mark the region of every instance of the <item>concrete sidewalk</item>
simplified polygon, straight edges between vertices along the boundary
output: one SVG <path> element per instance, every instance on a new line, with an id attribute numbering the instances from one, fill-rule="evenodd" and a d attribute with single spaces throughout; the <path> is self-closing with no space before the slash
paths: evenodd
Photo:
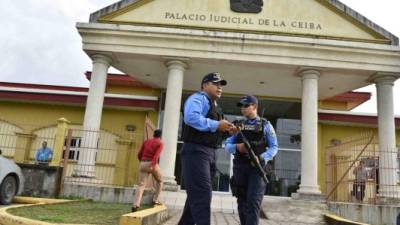
<path id="1" fill-rule="evenodd" d="M 237 214 L 237 207 L 236 198 L 235 198 L 230 194 L 232 193 L 213 192 L 212 199 L 211 210 L 214 212 L 233 213 Z M 173 192 L 163 191 L 160 196 L 160 201 L 165 204 L 168 208 L 172 210 L 176 209 L 179 210 L 183 209 L 185 203 L 186 197 L 186 192 L 184 191 Z"/>
<path id="2" fill-rule="evenodd" d="M 237 214 L 227 213 L 217 212 L 213 212 L 211 218 L 211 225 L 240 225 L 239 219 Z M 260 219 L 260 225 L 310 225 L 310 223 L 306 222 L 302 223 L 296 222 L 298 223 L 290 222 L 284 222 L 276 221 L 272 220 Z M 171 218 L 162 225 L 177 225 L 181 215 L 182 211 L 180 210 L 172 210 L 171 213 Z"/>
<path id="3" fill-rule="evenodd" d="M 211 224 L 214 225 L 237 225 L 239 224 L 239 220 L 236 214 L 228 213 L 223 213 L 219 212 L 221 213 L 213 213 L 211 219 Z M 175 210 L 177 209 L 169 211 L 171 216 L 173 216 L 163 225 L 177 225 L 182 213 L 182 210 Z"/>
<path id="4" fill-rule="evenodd" d="M 323 203 L 317 202 L 297 201 L 287 197 L 264 196 L 262 207 L 268 219 L 260 219 L 260 225 L 320 225 L 325 224 L 322 216 L 327 206 Z M 212 204 L 211 205 L 212 215 L 211 217 L 212 225 L 238 225 L 240 224 L 238 216 L 236 199 L 229 193 L 223 193 L 213 192 Z M 177 225 L 178 222 L 182 213 L 186 198 L 186 191 L 179 191 L 177 192 L 162 192 L 160 199 L 170 210 L 171 218 L 163 225 Z"/>

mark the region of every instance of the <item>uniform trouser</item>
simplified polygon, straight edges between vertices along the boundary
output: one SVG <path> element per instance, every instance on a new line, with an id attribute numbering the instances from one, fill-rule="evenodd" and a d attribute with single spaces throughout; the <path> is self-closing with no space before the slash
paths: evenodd
<path id="1" fill-rule="evenodd" d="M 215 174 L 216 169 L 215 164 L 215 149 L 207 147 L 202 145 L 190 143 L 184 143 L 181 154 L 182 170 L 182 175 L 184 179 L 184 184 L 186 189 L 187 197 L 182 215 L 178 225 L 210 225 L 212 189 L 212 180 Z"/>
<path id="2" fill-rule="evenodd" d="M 365 181 L 355 181 L 355 183 L 353 185 L 353 194 L 356 198 L 357 200 L 362 201 L 363 201 L 363 200 L 365 196 L 365 187 L 366 189 Z"/>
<path id="3" fill-rule="evenodd" d="M 252 166 L 248 163 L 234 163 L 233 172 L 234 179 L 237 186 L 239 190 L 239 195 L 237 198 L 239 216 L 241 225 L 258 225 L 261 205 L 265 190 L 266 186 L 260 174 L 255 167 Z"/>
<path id="4" fill-rule="evenodd" d="M 162 189 L 163 184 L 162 181 L 162 175 L 160 171 L 160 167 L 157 163 L 151 171 L 150 169 L 151 165 L 151 161 L 141 161 L 140 164 L 139 183 L 138 188 L 135 195 L 135 200 L 133 204 L 134 207 L 139 207 L 141 202 L 142 196 L 145 189 L 146 185 L 150 179 L 150 175 L 151 177 L 152 175 L 156 182 L 155 187 L 155 193 L 153 199 L 153 201 L 158 201 L 159 196 Z"/>

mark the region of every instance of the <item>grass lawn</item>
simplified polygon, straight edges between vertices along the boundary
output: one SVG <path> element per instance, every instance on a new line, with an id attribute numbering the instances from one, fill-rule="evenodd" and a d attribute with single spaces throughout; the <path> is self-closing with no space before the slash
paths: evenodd
<path id="1" fill-rule="evenodd" d="M 107 203 L 84 201 L 80 202 L 68 203 L 61 204 L 36 206 L 17 208 L 8 210 L 8 212 L 14 215 L 23 217 L 47 222 L 77 224 L 90 224 L 113 225 L 118 225 L 120 216 L 131 211 L 131 204 Z M 152 207 L 150 206 L 142 206 L 140 210 Z"/>

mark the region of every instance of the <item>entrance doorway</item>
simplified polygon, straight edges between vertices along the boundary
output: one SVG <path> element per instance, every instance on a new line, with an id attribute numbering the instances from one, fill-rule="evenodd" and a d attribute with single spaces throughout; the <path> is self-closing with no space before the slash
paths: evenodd
<path id="1" fill-rule="evenodd" d="M 276 130 L 279 146 L 279 150 L 273 161 L 269 163 L 269 167 L 268 174 L 270 182 L 266 189 L 266 195 L 285 196 L 290 196 L 291 193 L 296 191 L 300 182 L 301 160 L 301 119 L 301 103 L 297 101 L 266 99 L 259 97 L 259 115 L 269 120 Z M 216 175 L 213 181 L 213 191 L 224 192 L 229 192 L 229 179 L 232 175 L 232 161 L 233 157 L 222 148 L 217 150 Z M 241 97 L 225 96 L 217 101 L 224 112 L 226 118 L 230 121 L 242 118 L 240 110 L 236 105 Z M 181 189 L 185 189 L 184 182 L 181 173 L 181 161 L 180 152 L 183 144 L 181 137 L 183 115 L 181 111 L 175 167 L 175 175 L 177 183 L 181 186 Z M 165 102 L 162 101 L 162 109 L 160 119 L 160 125 L 163 121 L 164 106 Z M 184 103 L 191 93 L 185 93 L 183 96 L 181 110 Z"/>

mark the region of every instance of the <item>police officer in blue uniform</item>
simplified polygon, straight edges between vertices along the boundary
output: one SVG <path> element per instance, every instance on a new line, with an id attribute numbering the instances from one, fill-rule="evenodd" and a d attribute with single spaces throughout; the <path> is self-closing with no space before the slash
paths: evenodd
<path id="1" fill-rule="evenodd" d="M 232 192 L 237 198 L 239 216 L 241 225 L 258 225 L 261 203 L 265 192 L 266 186 L 259 171 L 251 162 L 248 154 L 248 150 L 243 143 L 242 135 L 238 133 L 228 138 L 225 142 L 225 150 L 234 155 L 233 168 Z M 248 140 L 254 152 L 258 157 L 260 164 L 264 167 L 268 161 L 272 160 L 277 153 L 278 149 L 278 143 L 274 129 L 270 122 L 262 118 L 257 115 L 258 101 L 256 97 L 252 96 L 244 96 L 237 105 L 241 108 L 242 115 L 246 117 L 245 121 L 241 121 L 241 127 L 242 133 Z"/>
<path id="2" fill-rule="evenodd" d="M 195 93 L 188 98 L 184 106 L 184 114 L 183 137 L 184 144 L 181 151 L 182 173 L 187 194 L 187 197 L 182 215 L 178 224 L 181 225 L 210 225 L 212 188 L 212 180 L 215 174 L 215 150 L 222 145 L 222 134 L 229 131 L 234 128 L 233 124 L 228 121 L 223 119 L 222 111 L 217 106 L 216 100 L 220 98 L 222 93 L 222 87 L 228 83 L 222 79 L 218 72 L 208 73 L 202 80 L 201 85 L 201 91 Z"/>

